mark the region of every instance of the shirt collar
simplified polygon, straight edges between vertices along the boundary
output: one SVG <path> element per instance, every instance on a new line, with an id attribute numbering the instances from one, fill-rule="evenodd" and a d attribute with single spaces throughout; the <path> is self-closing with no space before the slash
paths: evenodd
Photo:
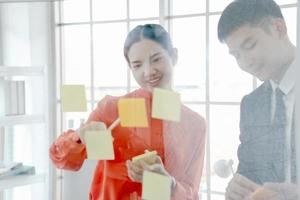
<path id="1" fill-rule="evenodd" d="M 295 85 L 296 79 L 296 75 L 297 67 L 300 63 L 300 58 L 295 58 L 295 59 L 289 67 L 283 77 L 279 84 L 279 85 L 272 80 L 270 80 L 270 82 L 273 90 L 274 92 L 277 87 L 286 95 L 289 94 L 291 92 Z"/>

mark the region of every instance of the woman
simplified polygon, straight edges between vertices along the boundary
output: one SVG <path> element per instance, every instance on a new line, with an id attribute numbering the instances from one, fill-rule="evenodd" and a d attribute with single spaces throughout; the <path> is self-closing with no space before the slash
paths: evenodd
<path id="1" fill-rule="evenodd" d="M 185 199 L 198 199 L 198 192 L 203 166 L 205 143 L 205 123 L 203 118 L 183 105 L 181 108 L 181 122 L 170 122 L 151 118 L 152 89 L 156 87 L 171 90 L 173 72 L 173 68 L 177 61 L 177 51 L 172 45 L 169 34 L 160 25 L 154 24 L 148 24 L 135 27 L 127 36 L 124 47 L 124 54 L 135 79 L 141 88 L 137 90 L 120 97 L 107 96 L 99 102 L 97 107 L 90 115 L 85 125 L 76 131 L 69 130 L 61 135 L 50 148 L 50 156 L 55 165 L 59 168 L 73 170 L 79 170 L 86 157 L 86 151 L 85 146 L 80 139 L 79 134 L 95 126 L 95 122 L 103 121 L 108 128 L 118 117 L 117 107 L 117 103 L 120 98 L 144 98 L 146 103 L 149 128 L 126 128 L 119 125 L 112 131 L 115 156 L 115 160 L 111 161 L 99 161 L 95 171 L 90 193 L 90 200 L 130 200 L 141 199 L 141 188 L 142 174 L 144 170 L 148 170 L 168 176 L 172 179 L 172 199 L 184 200 Z M 150 165 L 142 161 L 139 166 L 131 162 L 132 157 L 143 154 L 147 150 L 153 150 L 157 151 L 156 163 Z"/>

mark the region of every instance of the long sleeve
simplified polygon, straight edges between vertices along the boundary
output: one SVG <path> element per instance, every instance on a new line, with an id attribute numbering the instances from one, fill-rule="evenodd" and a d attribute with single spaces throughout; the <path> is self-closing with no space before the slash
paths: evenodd
<path id="1" fill-rule="evenodd" d="M 76 171 L 80 169 L 83 163 L 87 156 L 86 149 L 85 145 L 81 143 L 80 139 L 75 130 L 69 130 L 62 133 L 54 142 L 51 146 L 49 150 L 50 157 L 54 164 L 57 168 Z M 101 121 L 101 117 L 103 116 L 103 111 L 107 101 L 105 97 L 103 100 L 99 102 L 97 107 L 90 115 L 87 121 L 83 126 L 85 126 L 92 121 Z"/>
<path id="2" fill-rule="evenodd" d="M 86 154 L 85 145 L 81 143 L 80 142 L 79 136 L 72 130 L 67 130 L 69 131 L 65 132 L 61 135 L 59 137 L 51 146 L 49 151 L 51 160 L 52 160 L 56 167 L 62 169 L 72 170 L 76 171 L 80 169 L 86 157 Z"/>
<path id="3" fill-rule="evenodd" d="M 176 183 L 176 188 L 172 196 L 172 200 L 198 200 L 199 198 L 199 190 L 202 173 L 204 164 L 205 146 L 205 129 L 204 127 L 201 134 L 203 137 L 197 147 L 192 157 L 190 164 L 189 164 L 187 169 L 184 174 L 185 174 L 182 179 L 178 180 L 176 180 L 177 184 Z"/>

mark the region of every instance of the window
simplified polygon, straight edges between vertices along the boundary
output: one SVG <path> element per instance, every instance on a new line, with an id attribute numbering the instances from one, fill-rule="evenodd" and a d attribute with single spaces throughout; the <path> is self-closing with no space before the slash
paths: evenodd
<path id="1" fill-rule="evenodd" d="M 178 49 L 179 59 L 175 71 L 174 86 L 181 94 L 185 104 L 206 118 L 208 126 L 208 135 L 205 167 L 200 190 L 202 199 L 211 199 L 218 200 L 224 199 L 224 192 L 229 179 L 222 179 L 216 176 L 213 170 L 213 163 L 220 159 L 231 159 L 235 160 L 234 167 L 238 164 L 236 153 L 239 142 L 238 138 L 239 132 L 239 105 L 242 97 L 257 87 L 260 82 L 239 69 L 233 58 L 229 56 L 226 46 L 218 42 L 217 35 L 217 24 L 222 10 L 232 0 L 209 0 L 205 1 L 199 0 L 117 0 L 110 1 L 92 0 L 80 0 L 74 1 L 70 0 L 61 2 L 56 4 L 58 32 L 61 39 L 59 44 L 60 70 L 58 85 L 62 83 L 69 84 L 86 84 L 89 103 L 89 113 L 104 94 L 120 95 L 137 87 L 137 85 L 127 69 L 125 60 L 122 54 L 122 46 L 127 32 L 137 24 L 152 23 L 160 23 L 165 26 L 172 36 L 174 44 Z M 296 45 L 297 25 L 297 0 L 277 0 L 281 7 L 287 22 L 289 34 L 292 40 Z M 76 120 L 79 116 L 63 114 L 61 120 L 60 130 L 67 129 L 67 120 Z"/>

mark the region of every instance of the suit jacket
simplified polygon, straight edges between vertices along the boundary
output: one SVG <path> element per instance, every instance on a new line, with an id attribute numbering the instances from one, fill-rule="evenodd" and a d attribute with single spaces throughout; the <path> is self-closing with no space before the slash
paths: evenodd
<path id="1" fill-rule="evenodd" d="M 259 184 L 263 184 L 265 182 L 283 182 L 285 179 L 285 142 L 286 141 L 285 124 L 271 124 L 271 102 L 272 88 L 270 82 L 268 80 L 258 88 L 248 95 L 243 98 L 241 105 L 240 128 L 240 139 L 241 143 L 238 149 L 238 155 L 239 161 L 238 172 L 253 181 Z"/>

